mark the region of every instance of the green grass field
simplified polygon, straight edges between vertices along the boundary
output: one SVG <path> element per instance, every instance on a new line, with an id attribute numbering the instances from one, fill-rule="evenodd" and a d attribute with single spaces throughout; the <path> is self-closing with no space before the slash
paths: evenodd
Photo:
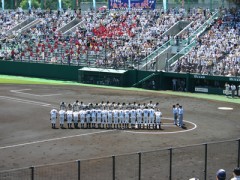
<path id="1" fill-rule="evenodd" d="M 76 82 L 66 81 L 50 80 L 38 78 L 33 78 L 17 76 L 0 75 L 0 84 L 30 84 L 49 85 L 72 85 L 77 86 L 96 87 L 101 88 L 116 89 L 120 90 L 139 91 L 144 91 L 148 92 L 165 94 L 172 95 L 189 97 L 205 99 L 220 101 L 224 102 L 235 103 L 240 104 L 240 98 L 237 97 L 233 99 L 231 98 L 227 98 L 223 95 L 212 95 L 200 93 L 191 93 L 183 92 L 163 91 L 159 91 L 147 90 L 139 88 L 127 88 L 117 87 L 105 86 L 86 84 L 78 83 Z"/>

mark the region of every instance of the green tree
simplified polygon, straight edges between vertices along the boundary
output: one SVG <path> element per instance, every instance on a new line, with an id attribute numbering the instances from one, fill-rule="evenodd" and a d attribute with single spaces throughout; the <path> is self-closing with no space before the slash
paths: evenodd
<path id="1" fill-rule="evenodd" d="M 20 7 L 24 9 L 28 9 L 29 7 L 29 5 L 28 0 L 24 0 L 20 3 Z M 35 8 L 39 8 L 40 7 L 40 3 L 36 0 L 31 0 L 31 7 L 37 9 Z"/>

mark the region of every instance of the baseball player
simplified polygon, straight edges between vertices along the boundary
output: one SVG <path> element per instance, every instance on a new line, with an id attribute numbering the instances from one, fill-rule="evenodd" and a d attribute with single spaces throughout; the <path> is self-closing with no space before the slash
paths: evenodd
<path id="1" fill-rule="evenodd" d="M 137 110 L 133 109 L 130 111 L 131 119 L 131 127 L 132 129 L 135 128 L 136 120 L 136 111 Z"/>
<path id="2" fill-rule="evenodd" d="M 140 110 L 140 106 L 136 111 L 137 113 L 137 119 L 138 129 L 141 129 L 142 121 L 142 116 L 143 112 L 141 108 Z"/>
<path id="3" fill-rule="evenodd" d="M 109 104 L 109 110 L 114 110 L 114 108 L 115 102 L 113 102 Z"/>
<path id="4" fill-rule="evenodd" d="M 86 119 L 87 128 L 91 128 L 90 123 L 91 123 L 90 119 L 91 121 L 91 112 L 89 108 L 87 108 L 85 112 L 86 112 L 86 117 L 85 115 Z"/>
<path id="5" fill-rule="evenodd" d="M 73 115 L 73 111 L 69 109 L 69 111 L 68 109 L 66 113 L 67 115 L 67 119 L 68 129 L 72 129 L 72 123 Z"/>
<path id="6" fill-rule="evenodd" d="M 137 105 L 135 101 L 132 105 L 131 103 L 131 109 L 136 109 Z"/>
<path id="7" fill-rule="evenodd" d="M 148 123 L 148 119 L 149 113 L 147 105 L 143 110 L 143 127 L 144 129 L 147 125 Z"/>
<path id="8" fill-rule="evenodd" d="M 126 104 L 124 103 L 122 103 L 122 110 L 125 110 L 126 108 Z"/>
<path id="9" fill-rule="evenodd" d="M 159 103 L 157 102 L 153 107 L 154 111 L 155 110 L 159 109 Z"/>
<path id="10" fill-rule="evenodd" d="M 58 111 L 56 109 L 52 109 L 50 112 L 50 120 L 52 125 L 52 129 L 56 129 L 56 125 L 57 115 Z"/>
<path id="11" fill-rule="evenodd" d="M 130 102 L 126 105 L 126 109 L 131 110 L 131 103 Z"/>
<path id="12" fill-rule="evenodd" d="M 108 118 L 107 122 L 108 124 L 107 128 L 112 128 L 112 123 L 113 117 L 112 110 L 108 110 Z"/>
<path id="13" fill-rule="evenodd" d="M 72 104 L 73 110 L 73 112 L 78 112 L 79 110 L 79 104 L 78 100 L 75 100 L 77 101 Z"/>
<path id="14" fill-rule="evenodd" d="M 178 124 L 179 122 L 179 127 L 183 128 L 183 114 L 184 112 L 182 106 L 179 106 L 178 113 L 179 120 Z"/>
<path id="15" fill-rule="evenodd" d="M 75 129 L 79 129 L 78 125 L 79 117 L 79 112 L 78 111 L 74 111 L 73 114 L 74 127 Z"/>
<path id="16" fill-rule="evenodd" d="M 147 108 L 153 108 L 154 104 L 153 105 L 152 101 L 150 101 L 147 106 L 149 107 Z"/>
<path id="17" fill-rule="evenodd" d="M 148 129 L 151 129 L 151 127 L 154 127 L 154 122 L 155 112 L 151 107 L 149 110 L 149 116 Z"/>
<path id="18" fill-rule="evenodd" d="M 110 104 L 108 100 L 105 105 L 106 108 L 104 109 L 109 110 L 109 109 Z"/>
<path id="19" fill-rule="evenodd" d="M 97 102 L 94 106 L 93 104 L 93 108 L 96 110 L 100 109 L 99 108 L 99 106 Z"/>
<path id="20" fill-rule="evenodd" d="M 83 109 L 79 111 L 80 117 L 81 128 L 83 129 L 84 128 L 85 118 L 85 109 L 84 111 Z"/>
<path id="21" fill-rule="evenodd" d="M 88 109 L 91 110 L 93 109 L 93 104 L 91 103 L 88 104 Z"/>
<path id="22" fill-rule="evenodd" d="M 96 128 L 96 111 L 97 110 L 93 109 L 91 111 L 91 126 L 92 128 Z"/>
<path id="23" fill-rule="evenodd" d="M 155 118 L 156 124 L 155 129 L 161 129 L 159 130 L 163 129 L 161 127 L 161 120 L 162 114 L 158 108 L 156 112 L 155 110 Z"/>
<path id="24" fill-rule="evenodd" d="M 66 111 L 67 109 L 66 104 L 63 102 L 61 102 L 60 105 L 60 110 L 62 110 Z"/>
<path id="25" fill-rule="evenodd" d="M 99 109 L 97 111 L 97 122 L 98 128 L 101 128 L 101 121 L 102 115 L 102 111 L 103 110 Z"/>
<path id="26" fill-rule="evenodd" d="M 60 110 L 59 113 L 59 119 L 60 127 L 61 129 L 65 129 L 64 125 L 64 121 L 66 118 L 66 111 L 64 110 Z"/>
<path id="27" fill-rule="evenodd" d="M 103 110 L 103 107 L 104 101 L 103 101 L 98 104 L 100 109 Z"/>
<path id="28" fill-rule="evenodd" d="M 125 119 L 124 121 L 124 112 L 121 108 L 121 110 L 119 110 L 119 127 L 123 129 Z"/>
<path id="29" fill-rule="evenodd" d="M 119 110 L 115 109 L 114 108 L 113 113 L 114 126 L 114 130 L 116 128 L 118 128 L 118 111 Z"/>
<path id="30" fill-rule="evenodd" d="M 173 105 L 172 110 L 174 120 L 174 124 L 177 125 L 178 111 L 177 107 L 175 106 L 177 105 Z"/>
<path id="31" fill-rule="evenodd" d="M 127 108 L 125 111 L 124 109 L 124 116 L 125 114 L 124 119 L 124 128 L 128 128 L 127 129 L 129 128 L 128 124 L 129 126 L 130 112 Z"/>
<path id="32" fill-rule="evenodd" d="M 140 107 L 142 110 L 145 109 L 146 105 L 146 103 L 143 103 Z"/>
<path id="33" fill-rule="evenodd" d="M 72 105 L 70 104 L 68 104 L 68 110 L 71 110 L 72 112 Z"/>
<path id="34" fill-rule="evenodd" d="M 80 110 L 83 110 L 85 108 L 85 104 L 82 102 L 80 102 L 79 107 Z"/>
<path id="35" fill-rule="evenodd" d="M 107 123 L 107 117 L 108 113 L 106 109 L 105 110 L 105 106 L 103 106 L 102 115 L 102 128 L 105 128 L 105 126 Z"/>

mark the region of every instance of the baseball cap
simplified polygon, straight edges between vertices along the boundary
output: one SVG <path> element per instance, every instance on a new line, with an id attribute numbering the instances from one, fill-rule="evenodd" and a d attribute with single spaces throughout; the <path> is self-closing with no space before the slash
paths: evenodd
<path id="1" fill-rule="evenodd" d="M 224 169 L 219 169 L 216 174 L 216 175 L 218 179 L 219 180 L 225 180 L 226 178 L 226 173 Z"/>
<path id="2" fill-rule="evenodd" d="M 238 167 L 236 167 L 233 171 L 236 176 L 240 176 L 240 168 Z"/>

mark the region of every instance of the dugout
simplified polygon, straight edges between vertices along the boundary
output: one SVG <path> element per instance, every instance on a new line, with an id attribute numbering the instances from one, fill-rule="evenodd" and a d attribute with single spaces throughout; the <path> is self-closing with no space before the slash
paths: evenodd
<path id="1" fill-rule="evenodd" d="M 204 75 L 196 74 L 191 74 L 190 77 L 193 81 L 193 85 L 194 91 L 192 92 L 198 92 L 212 94 L 218 94 L 220 95 L 225 94 L 225 84 L 226 82 L 230 84 L 230 85 L 234 84 L 238 91 L 238 87 L 240 84 L 240 77 L 235 77 L 217 76 Z M 237 92 L 236 90 L 236 94 L 237 96 Z"/>
<path id="2" fill-rule="evenodd" d="M 123 87 L 124 85 L 124 74 L 128 71 L 124 70 L 108 69 L 100 68 L 96 68 L 84 67 L 78 70 L 78 82 L 82 83 L 91 84 L 115 86 L 119 86 Z"/>

